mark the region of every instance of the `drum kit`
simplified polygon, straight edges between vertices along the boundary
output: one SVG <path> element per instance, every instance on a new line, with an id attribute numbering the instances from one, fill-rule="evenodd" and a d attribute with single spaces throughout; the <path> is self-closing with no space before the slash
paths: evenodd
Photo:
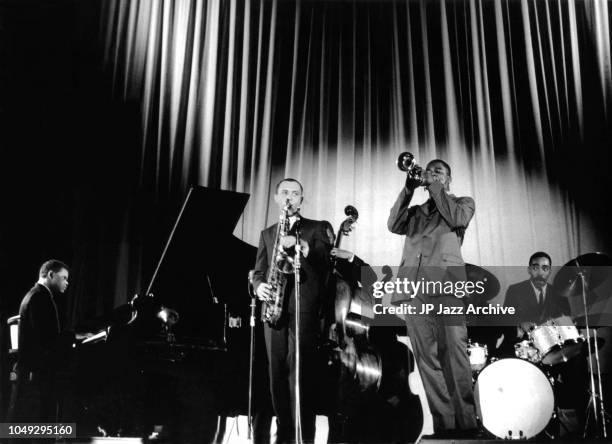
<path id="1" fill-rule="evenodd" d="M 604 341 L 597 337 L 597 329 L 589 324 L 587 290 L 596 288 L 605 280 L 606 274 L 601 272 L 601 266 L 612 266 L 612 258 L 600 253 L 591 253 L 579 257 L 569 262 L 560 269 L 555 278 L 554 287 L 565 297 L 581 296 L 585 315 L 575 319 L 579 325 L 585 327 L 585 335 L 581 334 L 570 318 L 566 316 L 552 319 L 540 325 L 534 325 L 526 332 L 528 338 L 514 345 L 515 358 L 490 359 L 487 344 L 469 341 L 467 351 L 474 381 L 474 391 L 477 414 L 483 427 L 494 436 L 503 439 L 530 439 L 543 432 L 555 416 L 556 408 L 554 389 L 555 380 L 550 374 L 561 364 L 573 359 L 579 359 L 585 350 L 595 359 L 587 359 L 589 366 L 590 392 L 585 435 L 589 426 L 593 425 L 592 433 L 595 437 L 607 438 L 606 415 L 600 376 L 598 349 L 602 346 Z M 483 275 L 490 282 L 489 287 L 493 290 L 487 293 L 486 300 L 492 299 L 500 288 L 494 276 L 487 271 L 473 265 L 468 265 L 468 280 L 471 274 L 482 280 Z"/>
<path id="2" fill-rule="evenodd" d="M 518 358 L 527 360 L 535 364 L 540 364 L 550 366 L 566 362 L 570 359 L 579 355 L 584 347 L 585 338 L 571 322 L 570 318 L 565 315 L 559 318 L 550 320 L 541 325 L 534 325 L 528 332 L 529 340 L 525 340 L 515 345 L 515 353 Z"/>

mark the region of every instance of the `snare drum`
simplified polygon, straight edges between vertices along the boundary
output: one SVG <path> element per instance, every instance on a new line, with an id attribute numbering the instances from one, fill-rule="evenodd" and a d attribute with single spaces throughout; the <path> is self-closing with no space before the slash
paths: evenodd
<path id="1" fill-rule="evenodd" d="M 499 438 L 516 440 L 523 439 L 529 439 L 542 432 L 551 419 L 554 411 L 554 396 L 551 384 L 545 374 L 536 366 L 524 360 L 511 358 L 499 360 L 485 367 L 478 375 L 474 391 L 477 412 L 483 426 L 491 433 Z"/>
<path id="2" fill-rule="evenodd" d="M 473 372 L 478 372 L 483 369 L 486 365 L 487 361 L 488 353 L 487 345 L 481 345 L 478 343 L 471 343 L 471 341 L 468 345 L 467 351 L 469 358 L 470 366 Z"/>

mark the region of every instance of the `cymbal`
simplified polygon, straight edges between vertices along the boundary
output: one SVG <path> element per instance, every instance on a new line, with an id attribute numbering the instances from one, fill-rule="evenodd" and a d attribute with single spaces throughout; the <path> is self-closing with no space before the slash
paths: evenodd
<path id="1" fill-rule="evenodd" d="M 612 326 L 612 314 L 604 313 L 588 313 L 589 328 L 596 328 L 608 326 Z M 586 322 L 584 314 L 582 314 L 573 318 L 574 324 L 579 328 L 586 328 Z"/>
<path id="2" fill-rule="evenodd" d="M 612 258 L 605 254 L 597 252 L 595 253 L 589 253 L 576 257 L 565 264 L 556 275 L 553 284 L 560 294 L 566 297 L 570 297 L 577 296 L 582 294 L 582 288 L 579 277 L 580 272 L 584 275 L 587 286 L 585 290 L 594 289 L 604 282 L 612 274 L 610 270 L 604 267 L 612 267 Z"/>
<path id="3" fill-rule="evenodd" d="M 500 292 L 500 284 L 498 279 L 489 271 L 473 264 L 466 263 L 465 266 L 467 281 L 474 282 L 480 281 L 484 283 L 484 292 L 481 294 L 474 294 L 469 298 L 480 303 L 486 302 L 494 298 Z"/>

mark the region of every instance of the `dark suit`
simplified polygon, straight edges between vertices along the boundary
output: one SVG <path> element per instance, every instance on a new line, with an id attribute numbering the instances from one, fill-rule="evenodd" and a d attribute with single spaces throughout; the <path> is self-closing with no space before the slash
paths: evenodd
<path id="1" fill-rule="evenodd" d="M 432 415 L 436 432 L 453 428 L 471 429 L 476 427 L 475 411 L 470 367 L 467 352 L 467 331 L 464 316 L 454 315 L 452 320 L 442 315 L 430 315 L 424 316 L 406 315 L 406 322 Z M 461 253 L 463 235 L 475 211 L 474 200 L 468 197 L 456 197 L 446 192 L 440 183 L 436 182 L 429 186 L 430 199 L 424 205 L 408 207 L 414 192 L 404 187 L 391 210 L 387 225 L 391 232 L 407 236 L 400 265 L 411 269 L 401 269 L 397 276 L 415 279 L 424 276 L 431 276 L 432 268 L 443 272 L 444 280 L 451 278 L 465 280 L 464 262 Z M 434 296 L 421 294 L 410 301 L 419 312 L 423 303 L 432 303 L 447 306 L 462 306 L 463 302 L 451 295 Z"/>
<path id="2" fill-rule="evenodd" d="M 18 381 L 14 387 L 9 410 L 10 421 L 55 421 L 56 410 L 55 383 L 55 375 L 58 359 L 58 349 L 60 341 L 60 328 L 57 309 L 50 290 L 37 283 L 26 295 L 21 303 L 20 310 L 19 335 L 18 339 L 19 345 L 17 364 Z"/>
<path id="3" fill-rule="evenodd" d="M 319 335 L 322 303 L 324 288 L 330 268 L 329 253 L 332 247 L 330 235 L 333 231 L 329 223 L 301 218 L 300 225 L 300 238 L 309 244 L 309 255 L 301 261 L 302 268 L 300 292 L 300 350 L 301 362 L 300 373 L 301 419 L 303 439 L 310 440 L 314 438 L 316 370 L 316 361 L 317 339 Z M 265 325 L 264 332 L 269 363 L 270 385 L 273 405 L 278 421 L 278 433 L 279 441 L 290 439 L 292 434 L 294 404 L 295 358 L 295 315 L 294 278 L 289 275 L 284 300 L 285 304 L 282 318 L 276 326 Z M 273 249 L 277 228 L 277 223 L 262 231 L 258 250 L 253 281 L 254 289 L 266 281 L 268 268 L 272 260 Z"/>
<path id="4" fill-rule="evenodd" d="M 552 285 L 546 283 L 546 291 L 543 305 L 539 305 L 531 280 L 526 280 L 508 287 L 505 298 L 504 305 L 510 307 L 514 307 L 516 311 L 516 317 L 519 323 L 526 322 L 531 322 L 537 324 L 541 324 L 551 319 L 564 315 L 570 315 L 570 309 L 568 301 L 557 293 Z"/>

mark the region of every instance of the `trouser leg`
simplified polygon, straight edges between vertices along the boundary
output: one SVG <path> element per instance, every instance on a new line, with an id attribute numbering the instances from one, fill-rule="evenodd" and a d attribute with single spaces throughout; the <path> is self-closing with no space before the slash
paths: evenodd
<path id="1" fill-rule="evenodd" d="M 289 368 L 287 364 L 288 354 L 288 332 L 287 327 L 273 328 L 266 324 L 264 330 L 269 367 L 270 392 L 272 400 L 273 409 L 277 418 L 277 437 L 279 442 L 288 439 L 291 435 L 292 420 L 291 411 L 291 401 L 289 385 Z"/>
<path id="2" fill-rule="evenodd" d="M 435 432 L 455 428 L 455 413 L 444 375 L 439 356 L 438 343 L 438 327 L 435 317 L 430 315 L 425 316 L 407 315 L 406 320 L 407 329 L 410 337 L 419 371 L 423 384 L 433 419 Z M 416 306 L 416 313 L 420 312 L 422 303 L 419 299 L 415 298 L 411 304 Z"/>
<path id="3" fill-rule="evenodd" d="M 274 414 L 271 399 L 269 377 L 269 365 L 266 350 L 263 326 L 255 330 L 256 337 L 255 342 L 254 372 L 253 395 L 253 438 L 255 444 L 263 443 L 268 444 L 270 441 L 270 435 L 271 421 Z"/>
<path id="4" fill-rule="evenodd" d="M 471 370 L 467 350 L 467 329 L 464 320 L 456 319 L 451 322 L 447 319 L 438 319 L 440 336 L 439 341 L 440 349 L 445 351 L 440 354 L 442 367 L 447 387 L 454 409 L 457 429 L 472 429 L 477 427 Z"/>
<path id="5" fill-rule="evenodd" d="M 301 313 L 300 320 L 300 378 L 299 382 L 302 438 L 306 441 L 313 441 L 315 432 L 315 410 L 317 387 L 316 383 L 317 377 L 317 367 L 316 342 L 319 325 L 319 320 L 315 314 L 306 312 L 308 313 Z M 291 407 L 293 412 L 295 404 L 295 379 L 296 375 L 295 354 L 296 350 L 295 337 L 295 317 L 291 315 L 291 321 L 289 324 L 289 355 L 288 360 L 290 371 L 290 375 Z"/>

